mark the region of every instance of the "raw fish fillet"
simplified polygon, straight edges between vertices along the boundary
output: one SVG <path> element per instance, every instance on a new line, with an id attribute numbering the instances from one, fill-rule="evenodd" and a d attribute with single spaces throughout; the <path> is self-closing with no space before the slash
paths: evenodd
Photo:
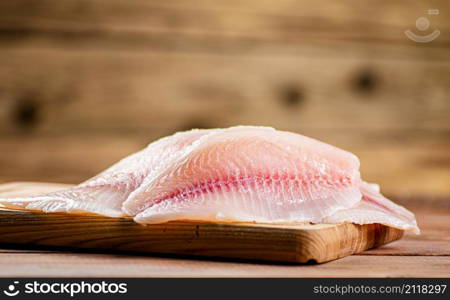
<path id="1" fill-rule="evenodd" d="M 266 223 L 337 223 L 350 222 L 360 224 L 378 223 L 418 233 L 419 229 L 412 213 L 381 195 L 377 187 L 360 180 L 359 161 L 355 155 L 332 146 L 304 136 L 267 127 L 238 126 L 225 129 L 195 130 L 176 134 L 152 143 L 145 149 L 126 158 L 97 176 L 72 189 L 32 198 L 10 199 L 0 200 L 5 205 L 45 211 L 88 212 L 111 216 L 133 216 L 135 221 L 144 224 L 160 223 L 175 220 L 193 220 L 255 222 Z"/>
<path id="2" fill-rule="evenodd" d="M 397 228 L 412 231 L 418 234 L 420 231 L 417 225 L 414 214 L 403 207 L 394 203 L 382 195 L 379 191 L 379 186 L 374 184 L 369 184 L 363 181 L 360 188 L 363 195 L 361 201 L 356 205 L 348 209 L 341 210 L 327 217 L 322 220 L 323 223 L 342 223 L 346 222 L 358 224 L 365 224 L 378 223 Z"/>
<path id="3" fill-rule="evenodd" d="M 360 188 L 359 160 L 354 155 L 331 146 L 303 136 L 263 127 L 234 127 L 199 139 L 195 146 L 185 151 L 167 168 L 162 168 L 146 180 L 137 190 L 133 192 L 124 204 L 124 210 L 131 215 L 136 215 L 136 221 L 144 223 L 156 223 L 183 218 L 234 220 L 264 222 L 319 222 L 322 218 L 342 209 L 351 207 L 361 200 Z"/>
<path id="4" fill-rule="evenodd" d="M 0 199 L 0 203 L 9 208 L 24 208 L 30 210 L 41 210 L 47 212 L 85 212 L 99 214 L 114 217 L 119 217 L 125 215 L 122 210 L 122 203 L 126 200 L 130 193 L 140 186 L 144 178 L 156 171 L 160 167 L 171 160 L 178 151 L 185 149 L 196 140 L 200 137 L 213 131 L 211 130 L 193 130 L 189 131 L 177 133 L 154 142 L 144 149 L 125 158 L 99 174 L 75 187 L 34 197 L 5 199 Z"/>

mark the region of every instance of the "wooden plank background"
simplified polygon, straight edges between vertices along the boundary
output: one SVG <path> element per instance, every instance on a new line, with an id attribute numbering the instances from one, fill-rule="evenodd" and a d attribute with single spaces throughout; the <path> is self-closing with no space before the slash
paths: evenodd
<path id="1" fill-rule="evenodd" d="M 242 124 L 268 125 L 305 134 L 328 142 L 353 152 L 361 158 L 363 175 L 368 180 L 380 183 L 387 194 L 444 197 L 450 195 L 450 31 L 449 4 L 447 0 L 417 1 L 362 1 L 262 0 L 228 1 L 64 0 L 16 0 L 0 1 L 0 182 L 26 180 L 76 183 L 90 177 L 122 157 L 143 147 L 155 138 L 193 127 L 220 127 Z M 442 34 L 433 42 L 421 44 L 406 39 L 404 31 L 411 28 L 415 33 L 415 20 L 424 15 L 432 22 L 428 33 L 438 28 Z M 428 9 L 439 9 L 439 15 L 427 15 Z"/>

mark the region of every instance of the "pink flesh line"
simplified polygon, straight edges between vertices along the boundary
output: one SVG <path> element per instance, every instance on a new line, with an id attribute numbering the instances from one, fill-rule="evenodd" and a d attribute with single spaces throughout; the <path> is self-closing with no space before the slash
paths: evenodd
<path id="1" fill-rule="evenodd" d="M 277 185 L 281 185 L 286 182 L 293 184 L 296 188 L 305 187 L 304 183 L 312 182 L 319 179 L 326 180 L 331 184 L 335 184 L 336 180 L 332 180 L 328 177 L 317 175 L 305 176 L 301 179 L 294 175 L 284 174 L 272 174 L 270 175 L 257 175 L 245 177 L 244 176 L 238 177 L 230 176 L 226 179 L 210 179 L 203 182 L 197 183 L 188 188 L 185 188 L 174 191 L 164 196 L 152 201 L 147 201 L 140 209 L 141 212 L 146 209 L 156 204 L 173 199 L 188 199 L 193 196 L 199 196 L 203 194 L 211 193 L 223 190 L 230 192 L 232 188 L 237 188 L 241 186 L 253 186 L 257 184 L 262 186 L 263 184 L 270 185 L 273 183 Z M 336 176 L 337 182 L 341 183 L 341 187 L 351 186 L 351 178 L 347 176 Z"/>
<path id="2" fill-rule="evenodd" d="M 399 216 L 407 220 L 414 220 L 415 218 L 414 214 L 409 211 L 403 207 L 396 204 L 382 195 L 379 191 L 375 191 L 371 188 L 369 184 L 365 182 L 362 182 L 361 187 L 361 191 L 363 195 L 363 200 L 364 200 L 394 215 Z"/>
<path id="3" fill-rule="evenodd" d="M 178 201 L 186 201 L 192 197 L 197 197 L 203 194 L 217 192 L 221 190 L 228 192 L 232 189 L 242 186 L 247 186 L 254 187 L 256 184 L 261 185 L 265 184 L 270 185 L 273 183 L 277 185 L 282 185 L 285 183 L 294 184 L 296 188 L 305 187 L 304 183 L 311 182 L 320 178 L 317 174 L 301 179 L 297 179 L 294 175 L 284 174 L 278 174 L 276 175 L 270 175 L 242 177 L 229 177 L 225 180 L 213 179 L 198 183 L 189 188 L 180 189 L 167 194 L 162 197 L 152 201 L 147 201 L 144 207 L 141 208 L 141 212 L 150 207 L 161 202 L 173 200 Z M 369 187 L 367 183 L 363 182 L 361 188 L 363 195 L 362 200 L 373 205 L 375 209 L 386 212 L 393 216 L 404 220 L 411 225 L 412 230 L 418 233 L 415 223 L 414 215 L 402 207 L 394 203 Z M 351 186 L 351 178 L 347 176 L 337 176 L 337 180 L 342 187 Z M 324 179 L 323 175 L 320 179 Z"/>
<path id="4" fill-rule="evenodd" d="M 399 215 L 399 216 L 408 220 L 410 219 L 407 215 L 403 214 L 397 210 L 394 210 L 394 209 L 387 206 L 380 202 L 365 195 L 363 195 L 362 200 L 368 202 L 377 207 L 381 209 L 389 212 L 394 215 Z"/>
<path id="5" fill-rule="evenodd" d="M 418 228 L 414 214 L 402 206 L 398 205 L 382 195 L 378 190 L 374 190 L 369 184 L 363 181 L 360 188 L 363 196 L 362 201 L 372 206 L 372 209 L 375 209 L 381 212 L 384 212 L 389 215 L 403 221 L 408 226 L 403 229 L 410 230 L 417 234 L 421 233 L 419 228 Z"/>

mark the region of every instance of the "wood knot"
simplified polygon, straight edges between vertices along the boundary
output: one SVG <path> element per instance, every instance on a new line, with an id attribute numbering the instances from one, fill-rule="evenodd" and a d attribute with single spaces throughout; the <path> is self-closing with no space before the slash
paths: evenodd
<path id="1" fill-rule="evenodd" d="M 39 103 L 34 100 L 28 97 L 24 97 L 19 99 L 12 112 L 12 117 L 14 122 L 20 127 L 25 129 L 29 129 L 35 126 L 39 120 Z"/>
<path id="2" fill-rule="evenodd" d="M 378 84 L 379 80 L 379 79 L 375 72 L 369 69 L 365 69 L 360 71 L 356 74 L 353 84 L 355 90 L 359 92 L 366 93 L 370 93 L 374 92 Z"/>
<path id="3" fill-rule="evenodd" d="M 284 106 L 290 108 L 299 106 L 304 100 L 304 94 L 302 90 L 302 89 L 295 85 L 286 85 L 286 86 L 280 89 L 280 93 L 279 96 L 280 100 L 283 105 Z"/>

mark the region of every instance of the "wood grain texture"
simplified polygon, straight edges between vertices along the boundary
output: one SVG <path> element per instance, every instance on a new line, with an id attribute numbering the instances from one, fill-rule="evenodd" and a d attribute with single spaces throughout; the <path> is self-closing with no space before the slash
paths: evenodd
<path id="1" fill-rule="evenodd" d="M 209 1 L 85 0 L 17 0 L 0 2 L 0 166 L 0 181 L 25 180 L 79 182 L 156 138 L 194 127 L 223 127 L 240 124 L 268 125 L 309 135 L 354 152 L 361 157 L 365 179 L 380 183 L 388 194 L 450 195 L 450 145 L 450 101 L 450 66 L 448 4 L 446 0 L 416 1 L 407 0 L 331 1 L 295 0 L 269 1 L 231 1 L 216 3 Z M 429 32 L 437 28 L 443 33 L 435 41 L 426 44 L 414 43 L 404 36 L 404 30 L 413 29 L 418 16 L 428 17 L 431 23 Z M 425 15 L 429 8 L 440 9 L 440 15 Z"/>
<path id="2" fill-rule="evenodd" d="M 417 217 L 423 233 L 419 237 L 408 235 L 403 239 L 385 246 L 318 266 L 281 267 L 155 258 L 77 254 L 10 252 L 0 254 L 0 276 L 73 275 L 111 276 L 117 274 L 136 276 L 206 276 L 210 275 L 271 276 L 449 276 L 449 241 L 450 165 L 449 41 L 450 20 L 448 0 L 370 0 L 366 1 L 262 0 L 199 1 L 111 0 L 17 0 L 0 2 L 0 182 L 24 180 L 64 182 L 81 182 L 158 137 L 194 127 L 221 127 L 239 124 L 268 125 L 309 135 L 351 151 L 361 158 L 363 175 L 366 180 L 380 183 L 384 192 L 405 206 L 417 205 Z M 406 28 L 415 31 L 415 21 L 422 15 L 431 21 L 429 32 L 439 28 L 441 36 L 431 43 L 421 44 L 410 41 L 403 35 Z M 440 9 L 440 15 L 426 15 L 429 8 Z"/>
<path id="3" fill-rule="evenodd" d="M 330 41 L 351 42 L 357 41 L 376 44 L 387 43 L 410 45 L 403 35 L 403 31 L 413 26 L 418 14 L 425 14 L 430 7 L 440 8 L 441 14 L 433 17 L 433 25 L 444 30 L 449 26 L 449 19 L 445 17 L 448 7 L 446 0 L 419 1 L 401 0 L 395 2 L 370 0 L 362 4 L 358 0 L 337 1 L 287 0 L 274 2 L 270 1 L 227 1 L 227 3 L 214 3 L 207 1 L 177 1 L 113 0 L 107 1 L 91 0 L 81 3 L 74 1 L 41 0 L 38 4 L 31 0 L 18 0 L 2 3 L 0 7 L 0 17 L 3 21 L 3 36 L 19 42 L 25 39 L 34 39 L 42 42 L 55 41 L 64 45 L 80 43 L 84 40 L 99 44 L 122 44 L 126 47 L 151 46 L 162 49 L 183 50 L 200 48 L 205 51 L 222 47 L 231 50 L 238 48 L 248 48 L 255 44 L 259 45 L 279 43 L 314 43 Z M 448 45 L 448 37 L 444 36 L 430 47 L 440 47 Z M 234 43 L 231 47 L 224 46 Z"/>
<path id="4" fill-rule="evenodd" d="M 309 129 L 298 132 L 314 137 L 355 153 L 361 159 L 361 174 L 366 181 L 379 183 L 384 194 L 392 196 L 395 201 L 407 200 L 418 197 L 417 201 L 430 201 L 440 198 L 442 205 L 450 206 L 450 154 L 450 142 L 445 135 L 435 135 L 424 132 L 415 132 L 405 136 L 400 131 L 386 135 L 382 133 L 368 135 L 364 133 L 355 131 L 338 132 Z M 165 129 L 160 129 L 151 133 L 129 134 L 111 134 L 71 136 L 60 135 L 46 136 L 9 137 L 1 139 L 0 172 L 0 182 L 15 181 L 38 181 L 79 183 L 97 174 L 126 156 L 145 147 L 149 142 L 173 132 Z"/>
<path id="5" fill-rule="evenodd" d="M 191 255 L 301 263 L 312 261 L 325 262 L 353 254 L 394 241 L 402 237 L 404 231 L 377 224 L 360 225 L 350 224 L 333 225 L 329 224 L 306 225 L 270 225 L 247 223 L 215 223 L 184 221 L 144 226 L 136 223 L 131 218 L 111 218 L 99 216 L 90 216 L 7 210 L 0 210 L 0 244 L 19 244 L 43 246 L 52 246 L 119 251 Z M 13 197 L 16 189 L 17 195 L 36 194 L 44 192 L 45 184 L 9 184 L 0 188 L 0 197 Z M 48 189 L 53 191 L 62 187 L 48 184 Z"/>
<path id="6" fill-rule="evenodd" d="M 450 277 L 450 221 L 450 211 L 428 209 L 424 210 L 414 209 L 423 233 L 419 236 L 408 234 L 402 239 L 384 246 L 323 264 L 313 265 L 284 265 L 212 260 L 203 260 L 184 258 L 127 255 L 127 254 L 72 253 L 66 251 L 35 249 L 17 246 L 4 249 L 0 249 L 0 276 L 5 277 L 17 276 L 30 277 L 40 276 L 55 277 L 68 277 L 72 276 L 91 277 L 232 277 L 389 277 Z"/>
<path id="7" fill-rule="evenodd" d="M 269 125 L 285 129 L 324 129 L 385 132 L 389 130 L 431 130 L 449 132 L 448 116 L 450 112 L 447 96 L 450 92 L 450 61 L 435 61 L 397 60 L 381 57 L 372 58 L 356 55 L 346 58 L 330 55 L 268 56 L 220 56 L 197 54 L 119 51 L 111 52 L 98 50 L 80 51 L 73 49 L 35 48 L 30 45 L 19 48 L 0 50 L 0 77 L 3 88 L 0 97 L 0 133 L 4 135 L 27 132 L 34 134 L 87 134 L 91 132 L 128 132 L 161 130 L 174 131 L 198 126 L 219 127 L 241 124 Z M 34 110 L 34 120 L 22 120 L 20 113 L 27 109 Z M 41 62 L 45 62 L 45 68 L 28 68 Z"/>
<path id="8" fill-rule="evenodd" d="M 402 239 L 374 249 L 323 264 L 315 265 L 285 265 L 222 261 L 215 259 L 201 260 L 184 257 L 139 256 L 126 254 L 75 253 L 56 249 L 51 250 L 23 245 L 11 245 L 7 248 L 0 249 L 0 276 L 5 277 L 17 276 L 30 277 L 40 276 L 55 277 L 85 276 L 92 277 L 222 277 L 381 277 L 450 277 L 450 210 L 438 206 L 427 207 L 422 204 L 419 208 L 407 206 L 415 213 L 422 232 L 419 236 L 408 234 Z M 433 201 L 424 201 L 425 204 Z"/>
<path id="9" fill-rule="evenodd" d="M 384 58 L 371 58 L 369 63 L 364 56 L 350 58 L 313 56 L 285 57 L 222 56 L 143 52 L 114 52 L 47 49 L 24 48 L 0 50 L 0 130 L 2 154 L 0 163 L 6 167 L 0 169 L 0 180 L 44 180 L 70 182 L 80 182 L 123 157 L 143 147 L 156 138 L 195 127 L 224 127 L 240 124 L 266 125 L 311 136 L 355 153 L 361 158 L 365 179 L 382 184 L 384 193 L 450 195 L 450 139 L 449 62 L 422 62 Z M 41 63 L 45 61 L 45 67 L 28 68 Z"/>
<path id="10" fill-rule="evenodd" d="M 450 277 L 450 257 L 432 256 L 368 256 L 352 255 L 328 263 L 315 265 L 287 265 L 235 262 L 210 261 L 179 258 L 130 256 L 122 255 L 58 253 L 6 253 L 0 254 L 0 276 L 7 277 L 19 276 L 38 277 L 44 276 L 49 277 L 342 277 L 346 278 L 353 277 Z"/>

